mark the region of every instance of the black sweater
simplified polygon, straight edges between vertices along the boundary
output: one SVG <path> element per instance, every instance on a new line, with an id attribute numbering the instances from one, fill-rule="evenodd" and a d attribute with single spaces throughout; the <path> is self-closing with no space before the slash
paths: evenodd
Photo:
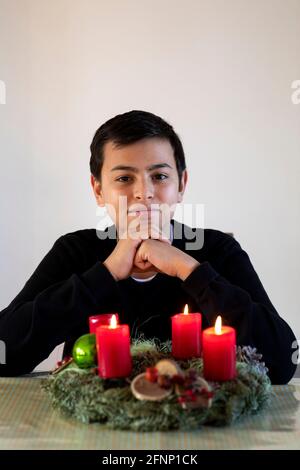
<path id="1" fill-rule="evenodd" d="M 88 332 L 88 316 L 108 312 L 118 312 L 122 323 L 129 323 L 132 338 L 142 333 L 146 337 L 171 338 L 171 315 L 182 312 L 185 304 L 189 304 L 189 312 L 202 312 L 203 328 L 214 324 L 217 315 L 221 314 L 224 323 L 236 328 L 238 344 L 255 346 L 263 356 L 273 383 L 286 383 L 292 378 L 296 367 L 291 360 L 294 335 L 287 323 L 279 316 L 263 287 L 246 253 L 235 239 L 229 235 L 213 229 L 204 229 L 204 246 L 198 250 L 186 251 L 186 241 L 191 242 L 191 228 L 184 226 L 186 237 L 180 240 L 175 238 L 172 244 L 199 261 L 200 265 L 184 280 L 159 273 L 151 281 L 140 283 L 131 278 L 116 282 L 111 274 L 103 264 L 118 242 L 112 238 L 100 239 L 95 229 L 86 229 L 67 234 L 58 239 L 17 296 L 0 314 L 0 339 L 6 343 L 6 364 L 0 364 L 0 375 L 7 376 L 27 373 L 48 356 L 56 345 L 66 342 L 68 351 L 75 339 Z M 172 224 L 180 223 L 172 220 Z"/>

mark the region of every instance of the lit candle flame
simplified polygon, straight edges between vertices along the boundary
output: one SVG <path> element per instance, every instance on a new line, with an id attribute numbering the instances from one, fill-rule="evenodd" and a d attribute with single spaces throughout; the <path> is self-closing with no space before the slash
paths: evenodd
<path id="1" fill-rule="evenodd" d="M 184 315 L 188 315 L 189 311 L 188 313 L 188 304 L 186 304 L 184 308 L 184 312 L 183 313 Z"/>
<path id="2" fill-rule="evenodd" d="M 110 320 L 110 328 L 116 328 L 117 326 L 117 319 L 115 314 L 113 314 Z"/>
<path id="3" fill-rule="evenodd" d="M 221 316 L 218 316 L 215 323 L 215 334 L 220 335 L 222 332 L 222 320 Z"/>

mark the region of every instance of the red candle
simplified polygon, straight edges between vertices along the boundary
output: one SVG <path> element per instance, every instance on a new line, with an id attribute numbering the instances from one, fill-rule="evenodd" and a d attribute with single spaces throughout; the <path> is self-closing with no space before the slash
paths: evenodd
<path id="1" fill-rule="evenodd" d="M 98 372 L 100 377 L 105 378 L 111 378 L 126 377 L 130 375 L 132 367 L 132 363 L 130 351 L 130 343 L 129 326 L 125 324 L 123 325 L 118 325 L 117 322 L 116 315 L 113 315 L 111 320 L 110 325 L 101 325 L 96 328 L 96 340 L 98 360 Z"/>
<path id="2" fill-rule="evenodd" d="M 96 328 L 100 325 L 110 325 L 110 322 L 113 315 L 115 315 L 118 323 L 119 317 L 117 313 L 113 314 L 114 313 L 106 313 L 108 314 L 103 314 L 92 316 L 89 317 L 89 324 L 90 334 L 96 334 Z"/>
<path id="3" fill-rule="evenodd" d="M 203 356 L 204 376 L 207 380 L 216 381 L 224 381 L 233 379 L 236 375 L 236 333 L 233 328 L 226 326 L 222 326 L 222 321 L 220 316 L 218 316 L 214 327 L 207 328 L 203 332 Z"/>
<path id="4" fill-rule="evenodd" d="M 172 355 L 176 358 L 181 359 L 185 359 L 193 357 L 200 357 L 201 353 L 201 333 L 202 317 L 200 313 L 188 313 L 188 306 L 186 305 L 184 309 L 184 313 L 174 315 L 172 318 Z"/>

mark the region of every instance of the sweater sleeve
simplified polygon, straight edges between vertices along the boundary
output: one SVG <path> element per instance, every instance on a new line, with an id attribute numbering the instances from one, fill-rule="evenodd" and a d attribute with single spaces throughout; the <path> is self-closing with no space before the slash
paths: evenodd
<path id="1" fill-rule="evenodd" d="M 117 283 L 104 265 L 99 261 L 82 273 L 76 273 L 71 265 L 71 257 L 63 236 L 61 237 L 44 258 L 18 295 L 7 308 L 0 312 L 0 339 L 5 342 L 6 358 L 5 364 L 0 364 L 0 376 L 12 376 L 31 372 L 41 361 L 48 357 L 55 346 L 71 338 L 73 333 L 80 328 L 87 326 L 87 319 L 89 315 L 97 313 L 106 300 L 118 295 Z"/>
<path id="2" fill-rule="evenodd" d="M 279 315 L 272 304 L 257 274 L 254 269 L 248 256 L 236 240 L 224 234 L 224 238 L 218 247 L 216 255 L 219 260 L 213 268 L 211 263 L 206 261 L 201 264 L 183 281 L 183 288 L 195 299 L 200 310 L 205 316 L 209 324 L 213 325 L 217 315 L 221 315 L 224 323 L 234 327 L 237 333 L 237 344 L 242 345 L 249 345 L 255 347 L 263 355 L 263 359 L 269 370 L 269 375 L 272 383 L 287 383 L 293 376 L 297 365 L 292 363 L 292 355 L 294 351 L 292 347 L 295 337 L 290 327 Z"/>

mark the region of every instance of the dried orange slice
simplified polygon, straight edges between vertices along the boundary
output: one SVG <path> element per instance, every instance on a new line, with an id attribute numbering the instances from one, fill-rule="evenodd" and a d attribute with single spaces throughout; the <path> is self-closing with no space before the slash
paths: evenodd
<path id="1" fill-rule="evenodd" d="M 171 377 L 175 375 L 183 375 L 183 372 L 179 365 L 174 361 L 169 359 L 162 359 L 156 363 L 155 367 L 160 375 L 166 375 Z"/>
<path id="2" fill-rule="evenodd" d="M 167 389 L 162 388 L 156 383 L 151 382 L 146 379 L 146 373 L 142 373 L 137 376 L 134 379 L 131 383 L 131 390 L 133 394 L 137 399 L 142 400 L 156 401 L 160 401 L 169 396 L 172 392 L 173 388 Z"/>

